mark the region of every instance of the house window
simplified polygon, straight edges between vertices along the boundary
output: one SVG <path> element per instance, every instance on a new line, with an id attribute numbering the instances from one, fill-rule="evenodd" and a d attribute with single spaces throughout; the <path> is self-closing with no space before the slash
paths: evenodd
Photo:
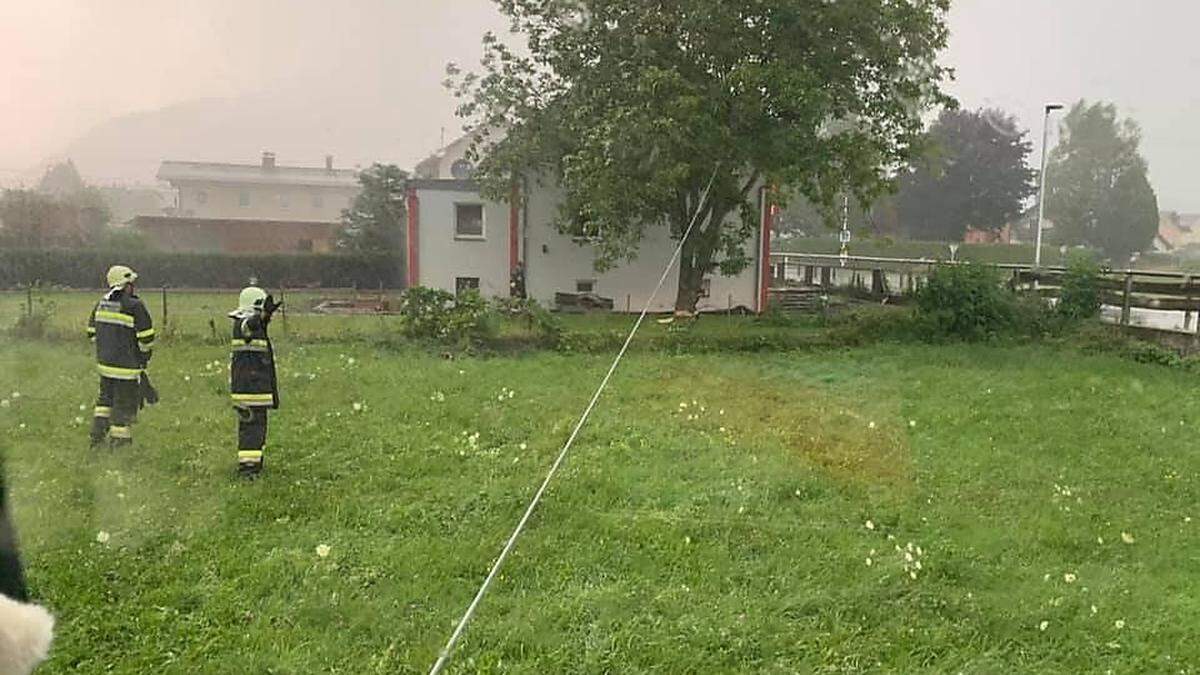
<path id="1" fill-rule="evenodd" d="M 239 207 L 246 207 L 250 206 L 250 196 L 249 192 L 245 191 L 241 191 L 239 194 Z"/>
<path id="2" fill-rule="evenodd" d="M 585 293 L 590 294 L 595 292 L 595 280 L 589 280 L 577 280 L 576 285 L 576 293 Z"/>
<path id="3" fill-rule="evenodd" d="M 456 204 L 455 237 L 465 239 L 484 239 L 483 204 Z"/>
<path id="4" fill-rule="evenodd" d="M 297 250 L 301 252 L 312 252 L 313 250 L 314 244 L 312 239 L 300 239 L 297 244 Z"/>
<path id="5" fill-rule="evenodd" d="M 312 194 L 312 204 L 313 208 L 323 208 L 324 203 L 323 195 L 319 194 Z"/>
<path id="6" fill-rule="evenodd" d="M 455 290 L 456 296 L 461 296 L 465 293 L 471 291 L 478 292 L 480 287 L 480 279 L 477 277 L 456 277 L 455 284 Z"/>
<path id="7" fill-rule="evenodd" d="M 700 298 L 710 298 L 711 294 L 711 278 L 702 278 L 700 290 Z"/>
<path id="8" fill-rule="evenodd" d="M 206 191 L 202 190 L 196 193 L 196 200 L 197 204 L 202 205 L 207 204 L 208 200 L 208 195 Z"/>

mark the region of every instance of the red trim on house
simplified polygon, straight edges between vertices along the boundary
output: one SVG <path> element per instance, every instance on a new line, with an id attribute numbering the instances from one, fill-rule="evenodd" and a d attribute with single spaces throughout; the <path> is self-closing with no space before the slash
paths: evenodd
<path id="1" fill-rule="evenodd" d="M 518 186 L 515 182 L 512 187 L 510 202 L 509 225 L 509 258 L 510 276 L 516 269 L 520 262 L 520 244 L 519 237 L 520 209 L 519 204 L 520 194 Z"/>
<path id="2" fill-rule="evenodd" d="M 420 222 L 419 209 L 419 199 L 415 188 L 409 188 L 407 192 L 407 235 L 406 239 L 407 257 L 407 287 L 412 288 L 420 285 L 419 262 L 419 226 Z"/>
<path id="3" fill-rule="evenodd" d="M 761 192 L 762 198 L 762 218 L 760 234 L 760 255 L 758 309 L 759 314 L 766 311 L 769 300 L 769 292 L 771 271 L 770 266 L 770 249 L 772 225 L 775 217 L 776 207 L 770 202 L 771 187 L 764 187 Z"/>

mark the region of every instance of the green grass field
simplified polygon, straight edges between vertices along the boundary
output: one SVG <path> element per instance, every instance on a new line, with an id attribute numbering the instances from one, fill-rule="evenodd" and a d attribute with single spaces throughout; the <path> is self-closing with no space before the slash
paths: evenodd
<path id="1" fill-rule="evenodd" d="M 1194 672 L 1199 667 L 1197 571 L 1197 401 L 1185 372 L 1045 346 L 881 346 L 854 349 L 733 356 L 635 353 L 628 358 L 461 645 L 452 672 L 1045 672 Z M 86 427 L 95 385 L 86 343 L 0 341 L 0 448 L 6 452 L 15 515 L 34 593 L 59 616 L 59 634 L 47 673 L 418 673 L 428 669 L 608 364 L 608 357 L 545 353 L 458 359 L 361 342 L 303 344 L 279 338 L 283 407 L 273 418 L 264 480 L 245 485 L 234 478 L 234 417 L 227 404 L 224 350 L 191 341 L 164 341 L 151 367 L 164 400 L 141 415 L 133 451 L 89 452 Z"/>

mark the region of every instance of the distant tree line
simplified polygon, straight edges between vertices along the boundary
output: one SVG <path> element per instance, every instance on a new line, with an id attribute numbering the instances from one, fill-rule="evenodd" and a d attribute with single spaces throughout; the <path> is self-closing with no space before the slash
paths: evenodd
<path id="1" fill-rule="evenodd" d="M 1031 168 L 1032 147 L 1026 130 L 1020 129 L 1014 117 L 1000 110 L 946 110 L 927 130 L 928 151 L 922 159 L 895 177 L 893 192 L 867 205 L 852 203 L 846 215 L 851 230 L 857 234 L 935 241 L 962 241 L 968 229 L 997 233 L 1007 226 L 1036 220 L 1037 172 Z M 1158 201 L 1148 178 L 1146 161 L 1140 156 L 1140 129 L 1131 119 L 1121 120 L 1113 103 L 1076 103 L 1060 124 L 1061 142 L 1051 152 L 1047 168 L 1046 242 L 1094 248 L 1114 259 L 1126 260 L 1131 253 L 1150 248 L 1158 227 Z M 841 226 L 841 208 L 822 209 L 801 198 L 789 201 L 780 218 L 781 231 L 794 236 L 825 236 Z"/>

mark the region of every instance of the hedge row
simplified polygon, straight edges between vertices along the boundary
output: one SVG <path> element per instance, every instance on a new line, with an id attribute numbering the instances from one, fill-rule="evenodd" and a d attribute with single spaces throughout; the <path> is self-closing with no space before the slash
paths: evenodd
<path id="1" fill-rule="evenodd" d="M 259 284 L 274 287 L 318 287 L 401 288 L 404 280 L 402 263 L 393 256 L 382 254 L 278 254 L 244 255 L 199 253 L 131 252 L 127 254 L 82 250 L 40 250 L 0 249 L 0 288 L 16 288 L 34 284 L 82 288 L 102 288 L 106 269 L 113 264 L 126 264 L 138 272 L 144 285 L 153 286 L 208 288 L 242 288 L 254 277 Z"/>

